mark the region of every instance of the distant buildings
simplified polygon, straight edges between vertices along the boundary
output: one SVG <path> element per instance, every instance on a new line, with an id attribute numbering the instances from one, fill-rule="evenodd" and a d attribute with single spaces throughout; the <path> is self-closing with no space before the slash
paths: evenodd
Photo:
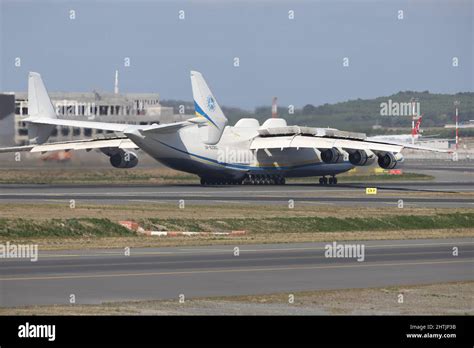
<path id="1" fill-rule="evenodd" d="M 165 107 L 160 104 L 159 93 L 130 93 L 126 94 L 102 93 L 93 91 L 88 93 L 74 92 L 64 92 L 50 93 L 50 97 L 57 113 L 60 118 L 145 125 L 156 123 L 167 123 L 179 121 L 192 117 L 193 115 L 175 114 L 172 107 Z M 4 145 L 24 145 L 28 143 L 28 133 L 26 125 L 22 120 L 28 116 L 28 97 L 26 92 L 15 92 L 11 93 L 0 94 L 0 143 Z M 107 136 L 110 131 L 77 128 L 60 126 L 55 129 L 51 136 L 49 141 L 67 141 L 77 139 L 100 136 Z"/>
<path id="2" fill-rule="evenodd" d="M 460 123 L 459 122 L 458 128 L 474 128 L 474 120 L 469 120 L 468 122 Z M 447 124 L 443 127 L 446 128 L 456 128 L 456 124 Z"/>

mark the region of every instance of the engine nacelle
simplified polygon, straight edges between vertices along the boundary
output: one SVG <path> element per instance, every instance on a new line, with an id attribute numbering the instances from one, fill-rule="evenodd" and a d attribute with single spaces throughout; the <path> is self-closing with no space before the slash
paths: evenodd
<path id="1" fill-rule="evenodd" d="M 350 153 L 349 155 L 349 159 L 350 163 L 356 166 L 366 166 L 370 165 L 376 161 L 377 157 L 372 151 L 368 150 L 357 150 L 355 151 Z"/>
<path id="2" fill-rule="evenodd" d="M 392 169 L 396 167 L 396 166 L 399 162 L 403 162 L 404 158 L 403 157 L 400 153 L 395 154 L 388 152 L 386 153 L 378 156 L 378 162 L 379 166 L 385 169 Z"/>
<path id="3" fill-rule="evenodd" d="M 321 152 L 321 158 L 323 162 L 328 163 L 338 163 L 344 161 L 344 154 L 339 151 L 339 150 L 335 148 L 331 148 Z"/>
<path id="4" fill-rule="evenodd" d="M 135 167 L 138 163 L 138 158 L 136 154 L 135 153 L 121 150 L 110 156 L 110 162 L 113 167 L 118 168 L 131 168 Z"/>

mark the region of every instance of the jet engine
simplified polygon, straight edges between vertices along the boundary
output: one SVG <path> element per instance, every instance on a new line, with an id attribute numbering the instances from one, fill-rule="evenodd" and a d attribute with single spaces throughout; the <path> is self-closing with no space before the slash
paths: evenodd
<path id="1" fill-rule="evenodd" d="M 325 150 L 321 152 L 321 158 L 323 162 L 328 163 L 338 163 L 343 161 L 344 159 L 344 154 L 339 151 L 339 150 L 335 148 L 331 148 Z"/>
<path id="2" fill-rule="evenodd" d="M 403 162 L 403 156 L 399 153 L 395 154 L 388 152 L 378 156 L 378 162 L 379 166 L 385 169 L 392 169 L 396 167 L 396 166 L 399 162 Z"/>
<path id="3" fill-rule="evenodd" d="M 366 166 L 370 165 L 376 161 L 377 157 L 372 151 L 368 150 L 357 150 L 352 152 L 349 155 L 349 159 L 350 163 L 356 166 Z"/>
<path id="4" fill-rule="evenodd" d="M 135 153 L 122 150 L 120 150 L 110 156 L 110 162 L 113 167 L 118 168 L 131 168 L 135 167 L 138 163 L 138 158 L 136 154 Z"/>

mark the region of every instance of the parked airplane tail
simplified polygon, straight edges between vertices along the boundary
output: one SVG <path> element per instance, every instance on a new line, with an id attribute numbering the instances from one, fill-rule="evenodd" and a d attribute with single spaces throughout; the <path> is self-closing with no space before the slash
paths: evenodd
<path id="1" fill-rule="evenodd" d="M 57 116 L 46 89 L 43 82 L 40 74 L 34 72 L 30 72 L 28 82 L 28 111 L 29 119 L 31 120 L 43 118 L 57 118 Z M 46 125 L 42 124 L 28 123 L 28 135 L 30 144 L 41 144 L 47 141 L 51 133 L 55 127 L 54 125 Z"/>
<path id="2" fill-rule="evenodd" d="M 228 121 L 208 86 L 201 73 L 195 71 L 191 71 L 191 80 L 195 111 L 196 115 L 203 117 L 208 121 L 208 136 L 205 142 L 208 144 L 215 144 L 219 142 L 223 131 Z"/>

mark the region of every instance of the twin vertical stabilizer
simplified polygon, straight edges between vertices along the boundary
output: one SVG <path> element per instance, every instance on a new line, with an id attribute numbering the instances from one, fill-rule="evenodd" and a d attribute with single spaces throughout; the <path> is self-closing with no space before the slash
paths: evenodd
<path id="1" fill-rule="evenodd" d="M 40 74 L 30 71 L 28 81 L 28 111 L 29 119 L 50 118 L 57 118 L 57 116 L 46 89 L 43 82 Z M 56 126 L 53 125 L 47 125 L 28 123 L 28 133 L 30 144 L 40 144 L 45 143 Z"/>
<path id="2" fill-rule="evenodd" d="M 223 131 L 228 121 L 208 86 L 201 73 L 195 71 L 191 71 L 191 80 L 195 111 L 196 115 L 205 118 L 208 123 L 208 136 L 205 142 L 208 144 L 215 144 L 219 142 Z"/>

